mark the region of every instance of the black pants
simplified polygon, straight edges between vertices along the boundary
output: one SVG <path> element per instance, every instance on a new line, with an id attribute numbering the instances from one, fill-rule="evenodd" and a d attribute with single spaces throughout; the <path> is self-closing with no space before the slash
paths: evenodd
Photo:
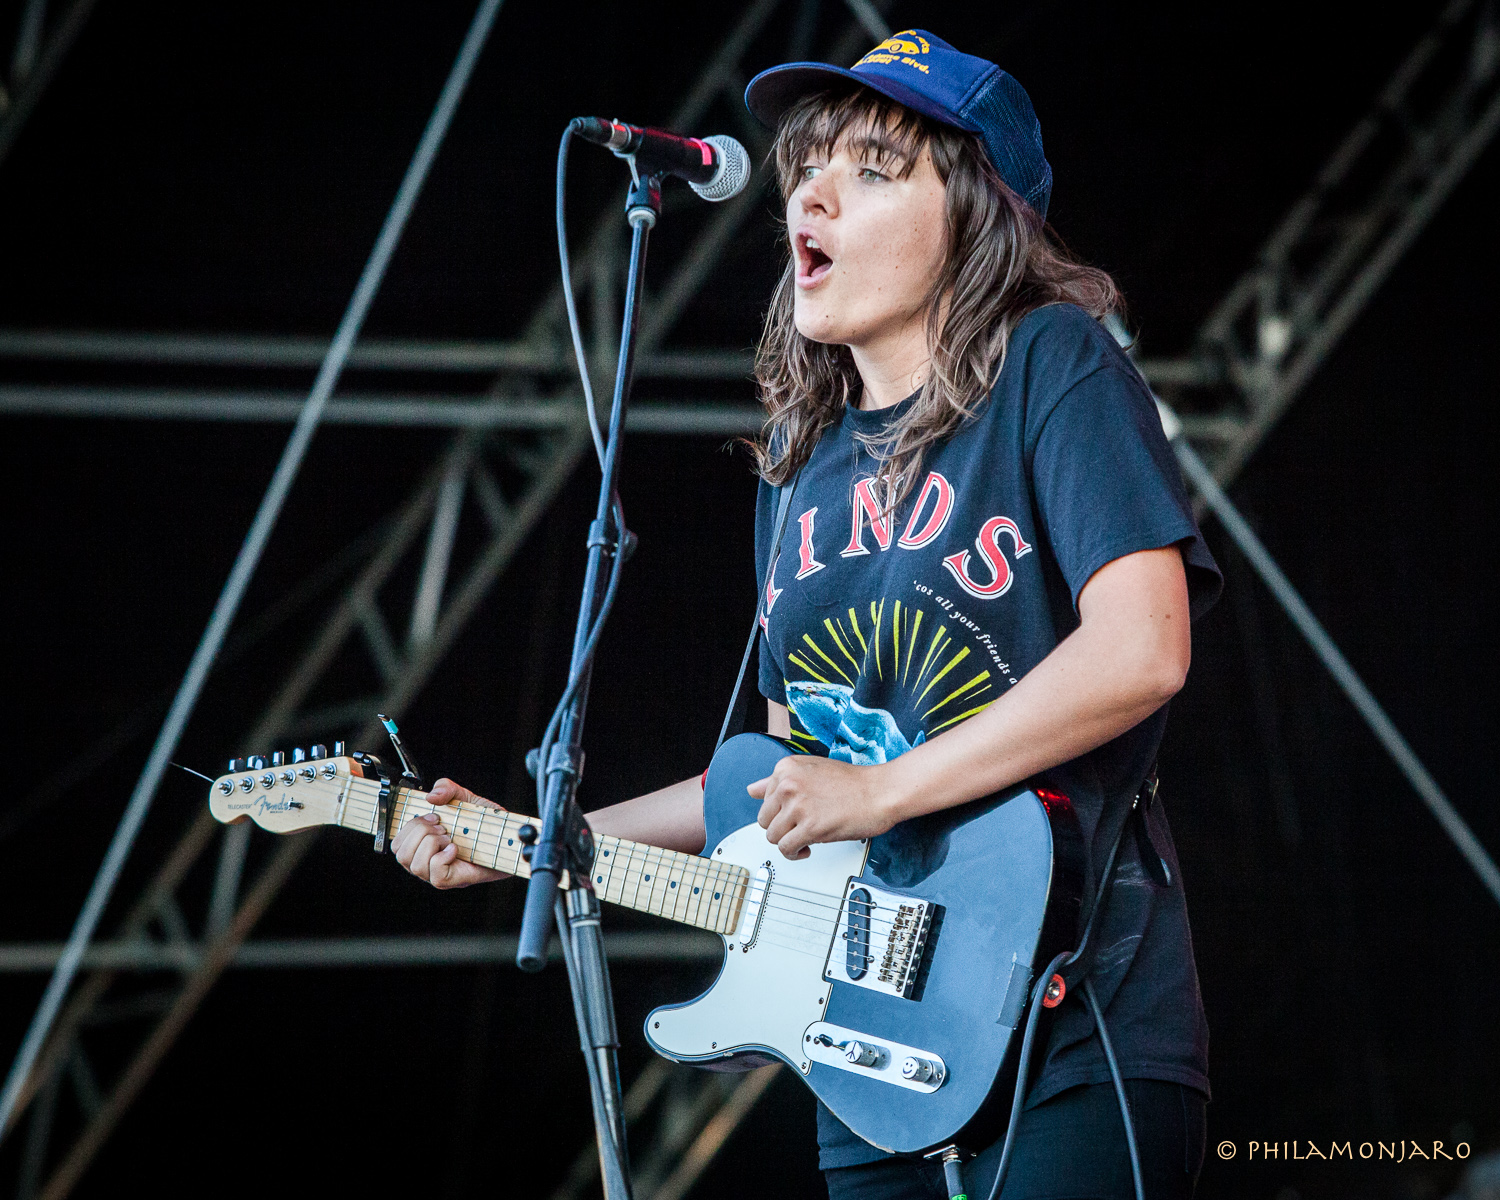
<path id="1" fill-rule="evenodd" d="M 1002 1200 L 1133 1200 L 1134 1190 L 1122 1119 L 1112 1083 L 1075 1087 L 1022 1114 Z M 1125 1085 L 1133 1119 L 1147 1200 L 1191 1200 L 1202 1163 L 1205 1137 L 1205 1100 L 1199 1092 L 1173 1083 L 1147 1079 L 1127 1079 Z M 948 1200 L 942 1167 L 935 1161 L 891 1157 L 874 1163 L 824 1171 L 831 1200 Z M 963 1167 L 968 1200 L 987 1200 L 1001 1149 L 998 1142 Z"/>

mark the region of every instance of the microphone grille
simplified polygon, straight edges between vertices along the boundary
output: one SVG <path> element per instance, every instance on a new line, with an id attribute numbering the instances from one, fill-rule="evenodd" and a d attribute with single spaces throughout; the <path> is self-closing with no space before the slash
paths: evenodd
<path id="1" fill-rule="evenodd" d="M 711 179 L 705 184 L 691 183 L 692 189 L 705 200 L 716 203 L 730 198 L 742 192 L 750 177 L 751 165 L 748 153 L 739 141 L 726 135 L 714 135 L 703 139 L 719 151 L 719 168 Z"/>

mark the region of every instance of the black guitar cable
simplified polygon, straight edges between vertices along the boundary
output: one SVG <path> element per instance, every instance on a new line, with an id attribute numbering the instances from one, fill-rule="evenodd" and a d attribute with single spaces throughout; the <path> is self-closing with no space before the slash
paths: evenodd
<path id="1" fill-rule="evenodd" d="M 1106 861 L 1101 877 L 1100 889 L 1079 945 L 1074 951 L 1060 953 L 1049 963 L 1034 985 L 1017 1068 L 1017 1076 L 1010 1115 L 1000 1160 L 988 1200 L 998 1200 L 1007 1176 L 1025 1093 L 1035 1031 L 1040 1015 L 1046 987 L 1056 972 L 1078 962 L 1089 948 L 1096 922 L 1105 906 L 1119 849 L 1139 800 L 1139 793 Z M 1103 1017 L 1090 981 L 1086 977 L 1082 985 L 1086 1001 L 1099 1031 L 1124 1123 L 1136 1200 L 1145 1200 L 1143 1181 L 1133 1123 L 1122 1079 Z"/>
<path id="2" fill-rule="evenodd" d="M 1136 1200 L 1144 1200 L 1144 1187 L 1135 1133 L 1123 1081 L 1104 1020 L 1102 1011 L 1095 994 L 1091 979 L 1085 978 L 1082 985 L 1084 996 L 1096 1022 L 1122 1115 L 1132 1171 Z"/>
<path id="3" fill-rule="evenodd" d="M 623 564 L 629 553 L 632 536 L 627 532 L 620 498 L 617 490 L 611 497 L 611 509 L 618 540 L 600 609 L 586 638 L 577 670 L 571 677 L 545 729 L 537 754 L 536 792 L 539 809 L 545 805 L 547 766 L 560 723 L 577 690 L 588 677 L 600 637 L 616 597 Z M 558 150 L 555 191 L 555 217 L 564 301 L 593 441 L 602 469 L 604 465 L 605 448 L 599 426 L 571 280 L 571 265 L 565 221 L 565 198 L 567 158 L 574 127 L 571 123 L 563 132 Z"/>

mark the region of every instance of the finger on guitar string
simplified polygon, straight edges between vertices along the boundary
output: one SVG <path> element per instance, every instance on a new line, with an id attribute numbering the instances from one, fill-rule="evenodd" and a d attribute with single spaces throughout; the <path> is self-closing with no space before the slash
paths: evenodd
<path id="1" fill-rule="evenodd" d="M 448 778 L 444 777 L 437 780 L 427 794 L 428 802 L 436 807 L 468 803 L 484 806 L 498 812 L 507 811 L 504 807 L 479 795 Z"/>
<path id="2" fill-rule="evenodd" d="M 788 861 L 807 858 L 810 845 L 869 837 L 885 832 L 894 823 L 885 809 L 879 766 L 857 765 L 813 755 L 788 755 L 777 762 L 770 775 L 747 786 L 747 794 L 762 801 L 757 821 Z"/>
<path id="3" fill-rule="evenodd" d="M 393 844 L 393 851 L 397 860 L 408 872 L 424 880 L 429 879 L 428 868 L 432 857 L 452 844 L 451 836 L 436 815 L 428 813 L 412 818 L 401 827 Z"/>
<path id="4" fill-rule="evenodd" d="M 454 806 L 461 803 L 473 804 L 501 812 L 506 810 L 450 780 L 444 779 L 435 784 L 428 798 L 438 801 L 433 812 L 423 813 L 406 822 L 397 833 L 392 848 L 397 860 L 410 874 L 440 889 L 458 888 L 509 877 L 505 873 L 459 858 L 459 848 L 442 820 L 445 808 L 450 814 L 459 812 Z"/>

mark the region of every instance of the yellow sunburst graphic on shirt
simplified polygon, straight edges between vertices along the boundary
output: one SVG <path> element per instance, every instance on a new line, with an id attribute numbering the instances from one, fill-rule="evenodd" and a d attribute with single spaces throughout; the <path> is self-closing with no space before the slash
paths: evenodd
<path id="1" fill-rule="evenodd" d="M 923 609 L 882 598 L 870 602 L 866 613 L 851 605 L 842 616 L 824 618 L 822 630 L 802 633 L 800 646 L 788 653 L 789 662 L 817 682 L 854 688 L 863 672 L 871 671 L 879 681 L 893 680 L 912 696 L 911 708 L 929 737 L 985 709 L 996 697 L 974 703 L 995 688 L 989 667 L 972 674 L 971 647 L 958 644 L 944 615 L 931 620 Z M 793 737 L 815 742 L 811 735 L 793 729 Z"/>

